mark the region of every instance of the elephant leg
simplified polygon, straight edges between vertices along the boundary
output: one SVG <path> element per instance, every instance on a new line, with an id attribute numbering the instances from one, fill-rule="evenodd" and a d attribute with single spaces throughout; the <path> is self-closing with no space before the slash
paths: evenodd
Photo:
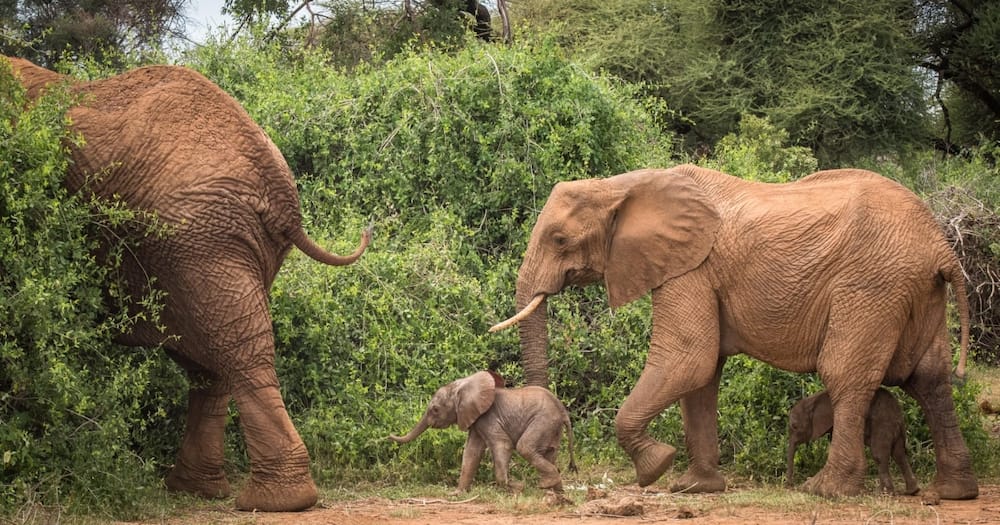
<path id="1" fill-rule="evenodd" d="M 937 492 L 942 499 L 972 499 L 978 497 L 978 482 L 972 470 L 969 451 L 962 436 L 955 412 L 949 375 L 950 356 L 947 351 L 947 338 L 940 336 L 934 341 L 934 347 L 925 354 L 910 377 L 902 385 L 903 389 L 916 400 L 921 407 L 930 430 L 935 450 L 937 472 L 933 483 L 924 490 Z"/>
<path id="2" fill-rule="evenodd" d="M 690 458 L 690 463 L 685 473 L 671 486 L 671 490 L 676 492 L 699 493 L 724 492 L 726 488 L 726 482 L 718 468 L 720 461 L 718 442 L 718 390 L 725 361 L 722 356 L 717 365 L 715 374 L 710 384 L 683 397 L 680 402 L 685 431 L 685 441 Z"/>
<path id="3" fill-rule="evenodd" d="M 461 471 L 456 492 L 464 492 L 468 490 L 472 483 L 486 448 L 486 443 L 476 430 L 470 430 L 463 452 Z M 508 450 L 504 458 L 505 453 L 497 448 L 493 448 L 494 471 L 497 483 L 502 486 L 506 487 L 509 464 L 511 454 Z"/>
<path id="4" fill-rule="evenodd" d="M 244 370 L 235 370 L 232 374 L 233 393 L 240 416 L 240 422 L 251 463 L 251 475 L 234 503 L 239 510 L 279 511 L 291 511 L 302 510 L 315 504 L 318 495 L 309 470 L 310 457 L 307 450 L 288 415 L 279 390 L 277 378 L 272 361 L 257 367 Z M 260 337 L 271 340 L 271 333 L 267 332 Z"/>
<path id="5" fill-rule="evenodd" d="M 219 377 L 176 355 L 171 355 L 187 371 L 190 384 L 185 432 L 178 456 L 165 481 L 167 488 L 172 491 L 188 493 L 207 498 L 222 498 L 230 496 L 231 490 L 224 471 L 224 436 L 229 398 L 228 389 Z"/>
<path id="6" fill-rule="evenodd" d="M 909 495 L 916 494 L 919 490 L 919 486 L 908 459 L 906 452 L 904 436 L 899 436 L 893 443 L 892 455 L 901 472 L 905 482 L 905 490 L 904 494 Z"/>
<path id="7" fill-rule="evenodd" d="M 831 393 L 834 416 L 834 425 L 826 464 L 817 474 L 807 480 L 803 486 L 805 491 L 825 497 L 850 496 L 859 494 L 863 487 L 865 468 L 863 437 L 865 409 L 873 391 L 861 392 L 852 391 L 837 398 Z"/>
<path id="8" fill-rule="evenodd" d="M 244 269 L 234 266 L 215 268 L 202 262 L 202 267 L 179 273 L 170 283 L 168 305 L 177 317 L 183 355 L 222 378 L 236 404 L 251 466 L 250 476 L 238 495 L 234 504 L 240 510 L 283 511 L 303 510 L 315 504 L 318 495 L 310 473 L 308 452 L 286 411 L 274 367 L 274 339 L 265 288 L 261 282 L 260 270 Z M 177 261 L 178 267 L 186 261 Z"/>
<path id="9" fill-rule="evenodd" d="M 846 295 L 831 307 L 825 341 L 822 345 L 817 363 L 817 371 L 828 388 L 833 412 L 833 430 L 826 464 L 817 474 L 806 481 L 803 488 L 810 493 L 828 497 L 857 495 L 862 491 L 866 466 L 864 447 L 864 435 L 866 420 L 874 394 L 882 381 L 896 346 L 901 329 L 886 316 L 872 317 L 869 310 L 857 306 L 871 302 L 875 299 Z"/>
<path id="10" fill-rule="evenodd" d="M 870 447 L 873 458 L 877 466 L 880 484 L 880 490 L 887 494 L 894 494 L 895 492 L 890 470 L 891 452 L 891 444 L 873 442 Z M 873 440 L 887 437 L 885 436 L 872 436 Z"/>
<path id="11" fill-rule="evenodd" d="M 667 407 L 689 393 L 707 386 L 712 382 L 719 360 L 719 326 L 717 301 L 706 278 L 695 272 L 690 272 L 669 282 L 653 291 L 653 322 L 650 346 L 645 366 L 636 384 L 616 415 L 615 426 L 618 443 L 632 459 L 640 487 L 652 484 L 671 467 L 676 451 L 674 447 L 654 440 L 647 432 L 648 424 Z M 697 417 L 714 418 L 710 413 L 695 416 L 694 428 L 703 432 L 706 424 Z M 709 461 L 712 453 L 707 453 L 704 457 Z M 701 396 L 701 406 L 708 405 Z"/>
<path id="12" fill-rule="evenodd" d="M 552 445 L 551 431 L 535 431 L 528 429 L 517 443 L 517 451 L 523 457 L 539 472 L 539 487 L 543 489 L 551 489 L 560 494 L 563 490 L 559 469 L 555 463 L 556 455 L 558 448 L 558 433 L 561 433 L 561 427 L 557 427 L 555 446 Z"/>

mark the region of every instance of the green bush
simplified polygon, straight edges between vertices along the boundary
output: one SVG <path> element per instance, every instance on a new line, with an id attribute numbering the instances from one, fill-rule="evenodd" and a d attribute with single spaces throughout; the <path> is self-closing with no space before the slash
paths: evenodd
<path id="1" fill-rule="evenodd" d="M 321 480 L 370 475 L 383 479 L 437 480 L 457 476 L 463 436 L 455 431 L 429 432 L 419 442 L 399 448 L 383 439 L 391 432 L 402 432 L 416 421 L 434 389 L 485 366 L 497 369 L 514 385 L 522 382 L 516 332 L 484 336 L 486 327 L 513 311 L 514 277 L 534 218 L 556 180 L 608 175 L 648 165 L 668 165 L 672 141 L 661 138 L 652 122 L 665 108 L 634 103 L 635 92 L 584 72 L 546 44 L 507 48 L 476 47 L 447 53 L 424 49 L 400 55 L 380 66 L 362 66 L 348 77 L 323 65 L 323 55 L 272 50 L 237 59 L 242 47 L 208 50 L 193 63 L 238 96 L 275 139 L 299 174 L 303 204 L 310 227 L 340 240 L 345 251 L 368 215 L 376 217 L 376 242 L 356 268 L 327 270 L 294 255 L 276 281 L 274 307 L 281 377 L 291 412 L 316 459 L 314 467 Z M 624 461 L 614 436 L 613 416 L 641 371 L 649 338 L 649 300 L 638 301 L 610 315 L 603 288 L 566 291 L 550 300 L 551 386 L 572 411 L 581 453 L 598 461 Z M 788 407 L 821 386 L 816 378 L 782 372 L 760 362 L 738 356 L 727 366 L 720 395 L 720 434 L 724 468 L 737 475 L 766 481 L 782 478 Z M 746 116 L 738 133 L 725 138 L 707 163 L 750 179 L 775 182 L 795 179 L 815 169 L 816 161 L 805 149 L 787 145 L 788 134 L 765 119 Z M 678 409 L 674 406 L 651 424 L 650 432 L 667 442 L 684 443 Z M 819 467 L 826 455 L 819 449 L 800 452 L 801 468 Z M 352 426 L 356 417 L 370 424 Z"/>
<path id="2" fill-rule="evenodd" d="M 358 263 L 346 268 L 323 267 L 301 255 L 291 256 L 271 292 L 279 350 L 278 370 L 287 404 L 313 454 L 321 480 L 344 475 L 337 472 L 344 469 L 362 471 L 400 455 L 407 470 L 429 480 L 439 473 L 437 464 L 414 461 L 414 457 L 440 457 L 448 465 L 458 468 L 464 438 L 432 431 L 417 443 L 399 449 L 385 438 L 391 433 L 404 433 L 418 418 L 434 390 L 446 383 L 490 366 L 496 340 L 487 336 L 488 320 L 496 318 L 489 295 L 468 268 L 482 265 L 470 247 L 471 232 L 445 211 L 432 212 L 434 227 L 397 241 L 387 233 L 379 233 L 372 247 Z M 355 224 L 359 229 L 364 222 L 355 217 Z M 382 224 L 390 232 L 394 225 Z"/>
<path id="3" fill-rule="evenodd" d="M 4 61 L 0 61 L 0 189 L 0 355 L 0 514 L 31 504 L 62 504 L 72 509 L 102 512 L 112 508 L 117 516 L 135 516 L 141 500 L 159 486 L 158 469 L 163 460 L 160 436 L 176 433 L 168 417 L 177 398 L 160 387 L 176 382 L 176 377 L 163 369 L 161 356 L 124 350 L 109 344 L 113 335 L 129 327 L 133 319 L 108 306 L 109 298 L 122 296 L 114 284 L 114 265 L 101 264 L 93 257 L 99 232 L 134 219 L 135 215 L 110 203 L 92 202 L 68 194 L 62 185 L 70 145 L 79 141 L 69 133 L 65 113 L 72 98 L 57 88 L 27 107 L 22 88 Z M 106 251 L 112 261 L 121 256 L 122 244 L 110 244 Z"/>
<path id="4" fill-rule="evenodd" d="M 293 250 L 272 286 L 271 307 L 277 346 L 276 364 L 286 405 L 314 460 L 313 471 L 320 483 L 338 484 L 357 479 L 454 483 L 465 435 L 456 429 L 430 430 L 415 443 L 399 446 L 385 439 L 414 425 L 437 387 L 485 367 L 500 371 L 512 386 L 522 383 L 517 331 L 487 334 L 487 327 L 513 313 L 516 274 L 531 226 L 556 181 L 610 175 L 641 167 L 671 165 L 674 140 L 657 127 L 668 108 L 642 99 L 638 88 L 588 72 L 547 42 L 449 49 L 413 48 L 381 63 L 360 65 L 349 74 L 330 66 L 327 54 L 277 44 L 265 46 L 252 39 L 197 48 L 185 60 L 239 99 L 280 148 L 297 176 L 307 231 L 322 244 L 340 253 L 353 250 L 360 229 L 373 219 L 377 232 L 369 250 L 356 265 L 330 269 Z M 63 193 L 58 185 L 66 160 L 58 140 L 66 133 L 59 106 L 35 105 L 25 113 L 14 83 L 3 87 L 4 156 L 0 157 L 3 191 L 0 231 L 0 287 L 6 300 L 0 306 L 0 420 L 1 499 L 7 508 L 35 501 L 66 503 L 128 515 L 138 513 L 141 492 L 156 485 L 179 440 L 184 380 L 173 365 L 157 355 L 120 349 L 105 342 L 129 321 L 106 310 L 102 291 L 112 272 L 90 259 L 94 236 L 87 228 L 127 212 L 105 205 L 103 214 Z M 611 312 L 602 287 L 567 290 L 549 301 L 552 388 L 571 410 L 581 461 L 629 465 L 614 439 L 614 415 L 643 368 L 650 332 L 650 302 L 648 297 Z M 783 475 L 788 407 L 822 387 L 814 375 L 796 375 L 739 355 L 724 370 L 718 407 L 722 469 L 739 477 L 776 482 Z M 788 146 L 788 133 L 764 119 L 747 116 L 703 163 L 754 180 L 785 182 L 813 170 L 817 162 L 806 150 Z M 971 385 L 955 392 L 962 424 L 979 468 L 996 455 L 996 445 L 983 437 Z M 934 463 L 926 428 L 911 401 L 906 404 L 915 466 L 925 474 Z M 679 409 L 673 406 L 652 422 L 650 432 L 662 441 L 684 445 Z M 803 476 L 819 469 L 826 457 L 823 443 L 800 450 L 798 467 Z M 228 433 L 230 467 L 247 468 L 237 432 Z M 947 171 L 957 178 L 975 167 L 956 159 Z M 688 461 L 682 449 L 675 470 Z M 72 446 L 85 433 L 85 448 Z M 909 167 L 894 174 L 903 181 Z"/>
<path id="5" fill-rule="evenodd" d="M 239 46 L 201 49 L 191 57 L 192 64 L 238 98 L 278 145 L 305 186 L 313 185 L 305 206 L 321 227 L 336 227 L 323 216 L 346 205 L 377 217 L 397 216 L 408 228 L 425 229 L 429 210 L 448 208 L 470 227 L 478 229 L 477 249 L 499 253 L 518 252 L 524 224 L 533 220 L 533 211 L 541 207 L 555 181 L 607 175 L 666 161 L 673 143 L 658 132 L 653 117 L 663 106 L 635 101 L 636 89 L 588 73 L 561 55 L 550 43 L 504 47 L 473 46 L 450 53 L 424 48 L 399 55 L 380 66 L 363 66 L 346 75 L 327 66 L 323 53 L 290 52 L 272 47 L 259 52 Z"/>
<path id="6" fill-rule="evenodd" d="M 740 120 L 737 133 L 729 133 L 720 139 L 711 158 L 706 160 L 706 165 L 721 171 L 744 179 L 763 182 L 788 182 L 802 177 L 816 171 L 818 162 L 812 155 L 809 148 L 789 145 L 789 135 L 787 131 L 772 124 L 769 119 L 746 114 Z"/>

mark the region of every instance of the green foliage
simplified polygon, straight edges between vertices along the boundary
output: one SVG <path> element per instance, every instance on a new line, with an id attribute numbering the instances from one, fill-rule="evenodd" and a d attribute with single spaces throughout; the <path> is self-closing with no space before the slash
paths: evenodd
<path id="1" fill-rule="evenodd" d="M 41 65 L 52 67 L 62 58 L 98 57 L 102 61 L 124 66 L 120 59 L 127 55 L 142 55 L 149 57 L 156 54 L 156 50 L 168 37 L 181 35 L 183 31 L 185 0 L 119 0 L 115 1 L 41 0 L 26 0 L 15 2 L 4 2 L 0 7 L 0 53 L 27 58 Z"/>
<path id="2" fill-rule="evenodd" d="M 449 212 L 442 210 L 431 213 L 428 231 L 411 231 L 399 238 L 403 225 L 395 221 L 382 221 L 374 246 L 356 265 L 342 269 L 323 267 L 302 256 L 291 256 L 272 291 L 280 358 L 278 366 L 287 406 L 300 421 L 298 427 L 315 458 L 321 480 L 339 476 L 340 469 L 365 470 L 374 464 L 398 462 L 419 479 L 432 480 L 448 467 L 457 470 L 464 438 L 458 433 L 430 431 L 419 442 L 401 448 L 385 438 L 391 433 L 401 434 L 417 421 L 432 393 L 441 385 L 479 370 L 497 366 L 493 361 L 499 341 L 487 335 L 488 321 L 495 318 L 492 296 L 475 276 L 484 274 L 483 264 L 472 248 L 474 234 Z M 349 231 L 357 231 L 363 223 L 361 218 L 348 216 Z"/>
<path id="3" fill-rule="evenodd" d="M 980 140 L 980 135 L 992 140 L 1000 140 L 1000 43 L 1000 5 L 991 0 L 971 0 L 960 2 L 933 0 L 916 3 L 920 23 L 916 26 L 915 35 L 924 51 L 919 65 L 940 81 L 942 111 L 940 115 L 938 136 L 953 145 L 973 148 Z"/>
<path id="4" fill-rule="evenodd" d="M 141 499 L 158 487 L 159 441 L 146 438 L 146 432 L 170 430 L 167 418 L 173 399 L 160 388 L 175 382 L 157 355 L 126 351 L 108 344 L 113 335 L 128 328 L 135 319 L 108 307 L 107 298 L 123 296 L 114 285 L 114 266 L 99 263 L 94 257 L 99 231 L 132 219 L 134 215 L 110 203 L 91 202 L 67 194 L 61 183 L 68 160 L 67 147 L 78 140 L 69 133 L 64 115 L 71 99 L 66 93 L 55 89 L 27 108 L 21 87 L 3 61 L 0 71 L 0 182 L 0 353 L 0 512 L 5 514 L 23 504 L 61 504 L 77 510 L 115 509 L 116 516 L 135 516 Z M 121 256 L 122 244 L 106 245 L 111 261 Z"/>
<path id="5" fill-rule="evenodd" d="M 921 78 L 915 72 L 914 56 L 918 47 L 911 37 L 912 2 L 905 0 L 776 3 L 766 0 L 731 2 L 724 1 L 676 0 L 607 2 L 600 0 L 538 0 L 520 8 L 521 17 L 541 31 L 554 35 L 576 57 L 598 69 L 608 71 L 632 82 L 644 82 L 684 118 L 672 121 L 673 128 L 684 134 L 691 149 L 712 145 L 724 135 L 733 132 L 741 114 L 768 115 L 777 127 L 787 129 L 794 144 L 811 148 L 824 167 L 849 161 L 868 154 L 889 151 L 921 139 L 927 124 Z"/>
<path id="6" fill-rule="evenodd" d="M 817 162 L 808 148 L 797 146 L 788 146 L 789 135 L 787 131 L 776 127 L 766 118 L 762 118 L 747 114 L 742 117 L 737 133 L 726 134 L 718 143 L 713 157 L 706 160 L 706 164 L 710 167 L 745 179 L 764 182 L 789 182 L 816 171 Z"/>
<path id="7" fill-rule="evenodd" d="M 636 168 L 673 165 L 674 137 L 660 128 L 662 122 L 685 123 L 670 110 L 703 97 L 735 94 L 736 63 L 712 57 L 711 49 L 675 48 L 680 66 L 709 68 L 669 86 L 705 87 L 687 92 L 694 98 L 666 98 L 670 106 L 644 98 L 649 88 L 607 78 L 569 58 L 549 39 L 510 46 L 401 47 L 382 59 L 348 64 L 323 51 L 305 51 L 285 39 L 267 44 L 260 35 L 249 35 L 231 44 L 215 43 L 190 51 L 184 60 L 234 95 L 280 147 L 297 177 L 307 229 L 321 244 L 341 253 L 353 250 L 359 230 L 374 219 L 377 235 L 361 261 L 344 268 L 327 268 L 292 250 L 273 286 L 271 305 L 277 348 L 276 363 L 286 405 L 312 456 L 314 473 L 322 484 L 359 480 L 455 483 L 465 436 L 458 429 L 430 430 L 414 443 L 399 446 L 385 439 L 414 425 L 437 387 L 485 367 L 500 371 L 512 386 L 522 384 L 516 331 L 487 335 L 487 327 L 514 311 L 514 281 L 528 233 L 552 186 L 560 180 L 606 176 Z M 0 499 L 7 508 L 36 500 L 136 515 L 142 491 L 155 486 L 180 437 L 183 380 L 173 365 L 157 356 L 107 346 L 109 336 L 132 321 L 106 309 L 105 283 L 116 298 L 112 271 L 91 259 L 96 231 L 131 217 L 127 210 L 67 197 L 58 186 L 66 156 L 58 145 L 66 130 L 58 106 L 40 104 L 25 111 L 14 84 L 0 73 L 2 120 L 0 259 L 0 396 Z M 644 298 L 611 313 L 602 287 L 569 290 L 549 300 L 552 388 L 570 409 L 583 462 L 629 464 L 614 439 L 614 415 L 642 370 L 650 334 L 650 300 Z M 724 369 L 719 406 L 722 467 L 733 476 L 775 482 L 783 475 L 788 407 L 822 387 L 814 376 L 785 373 L 738 355 Z M 750 179 L 773 182 L 793 180 L 815 169 L 818 160 L 801 145 L 801 130 L 735 96 L 722 105 L 704 108 L 718 140 L 713 154 L 699 162 Z M 967 185 L 996 209 L 994 149 L 985 144 L 976 158 L 939 161 L 921 152 L 869 162 L 877 170 L 930 191 L 942 183 Z M 980 469 L 997 449 L 978 429 L 973 386 L 956 391 L 960 420 Z M 910 400 L 911 453 L 919 474 L 928 473 L 934 460 L 925 425 Z M 651 423 L 650 432 L 661 441 L 683 445 L 682 421 L 675 405 Z M 800 449 L 798 468 L 803 477 L 823 466 L 825 444 Z M 237 432 L 229 432 L 231 468 L 247 469 Z M 103 73 L 93 65 L 73 70 L 90 78 Z M 682 445 L 675 470 L 688 461 Z M 712 93 L 709 80 L 726 80 Z M 485 463 L 479 477 L 491 477 Z"/>
<path id="8" fill-rule="evenodd" d="M 434 0 L 410 3 L 411 11 L 407 14 L 402 1 L 385 2 L 373 9 L 371 3 L 363 0 L 341 0 L 329 5 L 328 17 L 320 27 L 309 28 L 310 38 L 327 56 L 327 60 L 335 66 L 351 69 L 361 64 L 380 64 L 406 52 L 414 46 L 454 50 L 482 45 L 473 32 L 474 17 L 460 10 L 466 0 Z"/>
<path id="9" fill-rule="evenodd" d="M 198 49 L 190 63 L 239 99 L 277 144 L 305 185 L 311 186 L 315 197 L 306 201 L 307 211 L 323 223 L 323 213 L 347 205 L 378 217 L 397 216 L 406 225 L 422 229 L 429 210 L 448 208 L 470 227 L 478 229 L 477 244 L 482 251 L 520 251 L 521 227 L 544 202 L 553 184 L 560 180 L 609 175 L 666 160 L 672 142 L 659 134 L 652 115 L 665 108 L 634 101 L 635 90 L 588 73 L 562 56 L 550 43 L 501 48 L 478 46 L 447 53 L 424 48 L 395 58 L 380 66 L 360 67 L 347 76 L 326 66 L 321 53 L 293 52 L 292 57 L 273 47 L 259 53 L 245 47 Z"/>
<path id="10" fill-rule="evenodd" d="M 788 410 L 799 400 L 823 389 L 822 384 L 814 374 L 796 374 L 783 371 L 743 355 L 738 355 L 727 360 L 720 385 L 719 406 L 719 429 L 721 461 L 725 469 L 747 479 L 773 482 L 783 479 L 786 463 L 784 452 L 787 448 Z M 808 469 L 813 466 L 806 462 L 796 463 Z M 821 467 L 826 458 L 824 454 L 819 458 Z M 807 458 L 818 459 L 805 451 Z"/>

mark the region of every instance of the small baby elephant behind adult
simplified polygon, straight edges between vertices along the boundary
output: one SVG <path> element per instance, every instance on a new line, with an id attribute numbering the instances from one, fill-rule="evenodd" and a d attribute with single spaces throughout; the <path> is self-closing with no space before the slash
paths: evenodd
<path id="1" fill-rule="evenodd" d="M 873 457 L 878 466 L 881 490 L 893 494 L 894 488 L 889 468 L 890 455 L 900 468 L 906 484 L 905 494 L 916 494 L 919 489 L 907 457 L 905 446 L 905 425 L 902 411 L 895 397 L 887 389 L 879 388 L 874 395 L 865 426 L 864 442 L 870 449 Z M 833 413 L 829 392 L 825 390 L 799 401 L 789 412 L 789 443 L 787 455 L 787 466 L 786 483 L 791 486 L 793 477 L 795 449 L 801 444 L 809 442 L 832 432 L 833 422 Z"/>
<path id="2" fill-rule="evenodd" d="M 482 371 L 440 387 L 433 396 L 425 413 L 413 429 L 403 437 L 393 435 L 389 438 L 401 444 L 411 441 L 429 427 L 444 428 L 457 424 L 459 428 L 468 432 L 457 490 L 462 493 L 470 487 L 484 452 L 488 446 L 492 455 L 496 482 L 501 487 L 509 487 L 508 475 L 511 456 L 514 449 L 538 470 L 541 488 L 562 492 L 561 477 L 555 463 L 564 426 L 567 430 L 570 457 L 569 470 L 576 470 L 573 454 L 573 433 L 566 407 L 550 392 L 543 387 L 503 388 L 503 378 L 492 372 Z"/>

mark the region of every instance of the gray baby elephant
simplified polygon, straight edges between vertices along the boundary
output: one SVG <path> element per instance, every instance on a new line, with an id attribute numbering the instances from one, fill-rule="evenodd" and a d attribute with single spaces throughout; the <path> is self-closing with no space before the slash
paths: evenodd
<path id="1" fill-rule="evenodd" d="M 864 442 L 870 449 L 873 457 L 878 466 L 881 490 L 893 494 L 894 488 L 889 469 L 889 461 L 891 456 L 900 468 L 906 484 L 905 494 L 911 495 L 918 492 L 919 488 L 907 458 L 905 446 L 905 425 L 901 408 L 893 395 L 887 389 L 879 388 L 874 395 L 865 426 Z M 801 444 L 809 442 L 832 432 L 833 422 L 833 414 L 829 392 L 825 390 L 799 401 L 789 412 L 789 443 L 787 455 L 787 468 L 786 483 L 792 485 L 795 449 Z"/>
<path id="2" fill-rule="evenodd" d="M 389 438 L 399 443 L 406 443 L 413 440 L 429 427 L 444 428 L 457 424 L 460 429 L 468 431 L 457 490 L 462 493 L 470 487 L 484 452 L 488 446 L 492 455 L 496 482 L 500 487 L 509 487 L 508 475 L 511 456 L 514 449 L 538 470 L 541 488 L 563 492 L 559 471 L 555 464 L 563 427 L 567 429 L 570 459 L 569 470 L 576 470 L 573 454 L 573 435 L 567 409 L 551 392 L 542 387 L 504 388 L 504 379 L 494 372 L 482 371 L 440 387 L 433 396 L 426 411 L 413 429 L 403 437 L 393 435 Z"/>

